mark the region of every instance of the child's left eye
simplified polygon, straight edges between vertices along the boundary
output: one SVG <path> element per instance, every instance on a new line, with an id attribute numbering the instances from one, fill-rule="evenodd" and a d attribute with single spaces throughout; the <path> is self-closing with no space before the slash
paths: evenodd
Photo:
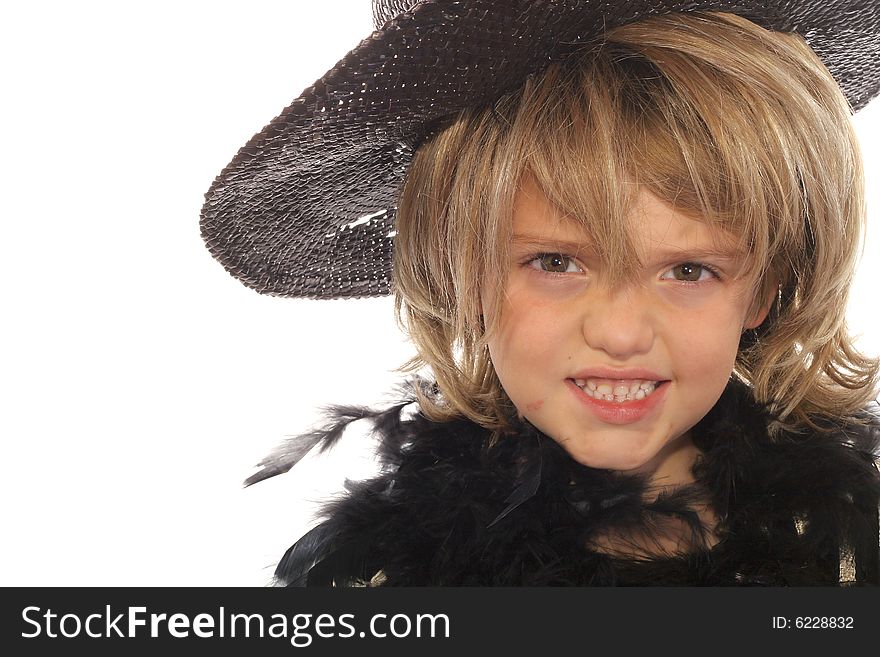
<path id="1" fill-rule="evenodd" d="M 692 283 L 701 282 L 715 278 L 719 278 L 717 271 L 705 264 L 693 262 L 686 262 L 675 266 L 663 274 L 660 279 L 671 280 L 676 280 L 681 282 Z"/>
<path id="2" fill-rule="evenodd" d="M 543 253 L 536 254 L 529 259 L 527 263 L 532 268 L 550 273 L 577 273 L 582 271 L 575 263 L 573 258 L 561 253 Z"/>

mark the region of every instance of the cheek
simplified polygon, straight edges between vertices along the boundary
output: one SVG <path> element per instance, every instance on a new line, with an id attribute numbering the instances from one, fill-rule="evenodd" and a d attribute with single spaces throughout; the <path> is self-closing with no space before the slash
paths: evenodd
<path id="1" fill-rule="evenodd" d="M 726 379 L 732 371 L 738 350 L 741 335 L 742 315 L 737 308 L 729 305 L 692 316 L 687 326 L 680 324 L 674 325 L 672 332 L 676 361 L 683 370 L 695 374 L 713 375 Z"/>
<path id="2" fill-rule="evenodd" d="M 516 406 L 526 413 L 541 412 L 548 382 L 557 379 L 570 361 L 572 350 L 570 346 L 573 323 L 558 306 L 544 299 L 526 299 L 521 296 L 510 297 L 503 307 L 497 332 L 488 345 L 493 367 L 503 387 Z"/>
<path id="3" fill-rule="evenodd" d="M 545 300 L 533 299 L 511 298 L 503 307 L 498 332 L 490 345 L 499 358 L 511 358 L 533 360 L 544 358 L 553 345 L 558 345 L 562 334 L 566 332 L 566 324 L 560 309 Z"/>

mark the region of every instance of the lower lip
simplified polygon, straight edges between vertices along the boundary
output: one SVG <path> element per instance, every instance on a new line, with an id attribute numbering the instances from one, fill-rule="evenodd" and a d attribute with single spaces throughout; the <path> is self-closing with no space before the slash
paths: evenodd
<path id="1" fill-rule="evenodd" d="M 591 397 L 575 384 L 574 380 L 568 379 L 566 382 L 579 401 L 583 404 L 597 417 L 604 422 L 611 424 L 622 425 L 638 422 L 648 417 L 654 409 L 660 405 L 665 397 L 668 381 L 661 382 L 651 394 L 640 400 L 636 400 L 620 402 L 601 400 Z"/>

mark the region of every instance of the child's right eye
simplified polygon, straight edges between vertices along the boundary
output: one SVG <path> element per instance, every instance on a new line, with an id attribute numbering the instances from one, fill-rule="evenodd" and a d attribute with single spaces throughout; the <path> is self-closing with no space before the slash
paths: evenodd
<path id="1" fill-rule="evenodd" d="M 529 266 L 540 271 L 559 274 L 566 273 L 578 273 L 582 271 L 574 262 L 574 259 L 561 253 L 543 253 L 535 254 L 528 262 Z"/>

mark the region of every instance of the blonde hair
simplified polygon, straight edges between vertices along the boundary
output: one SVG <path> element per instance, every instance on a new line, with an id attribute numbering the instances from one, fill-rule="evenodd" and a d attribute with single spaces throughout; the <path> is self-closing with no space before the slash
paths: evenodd
<path id="1" fill-rule="evenodd" d="M 677 208 L 736 235 L 752 256 L 745 274 L 756 280 L 753 311 L 779 289 L 769 319 L 740 344 L 734 372 L 789 426 L 816 426 L 816 418 L 845 418 L 864 406 L 877 392 L 879 362 L 856 351 L 844 323 L 848 293 L 864 236 L 866 213 L 861 155 L 850 120 L 851 110 L 830 73 L 799 35 L 768 31 L 743 18 L 725 12 L 659 15 L 610 30 L 601 41 L 526 80 L 523 86 L 487 107 L 467 109 L 417 150 L 399 199 L 393 268 L 397 319 L 416 345 L 419 354 L 398 369 L 409 373 L 429 365 L 441 395 L 419 394 L 423 413 L 438 422 L 464 416 L 499 434 L 508 429 L 515 412 L 492 367 L 486 345 L 495 325 L 484 325 L 482 301 L 488 304 L 485 316 L 497 318 L 505 280 L 497 275 L 497 289 L 480 297 L 488 272 L 505 272 L 514 197 L 523 175 L 531 173 L 548 198 L 568 215 L 578 218 L 602 257 L 628 265 L 639 261 L 623 222 L 640 185 Z"/>

